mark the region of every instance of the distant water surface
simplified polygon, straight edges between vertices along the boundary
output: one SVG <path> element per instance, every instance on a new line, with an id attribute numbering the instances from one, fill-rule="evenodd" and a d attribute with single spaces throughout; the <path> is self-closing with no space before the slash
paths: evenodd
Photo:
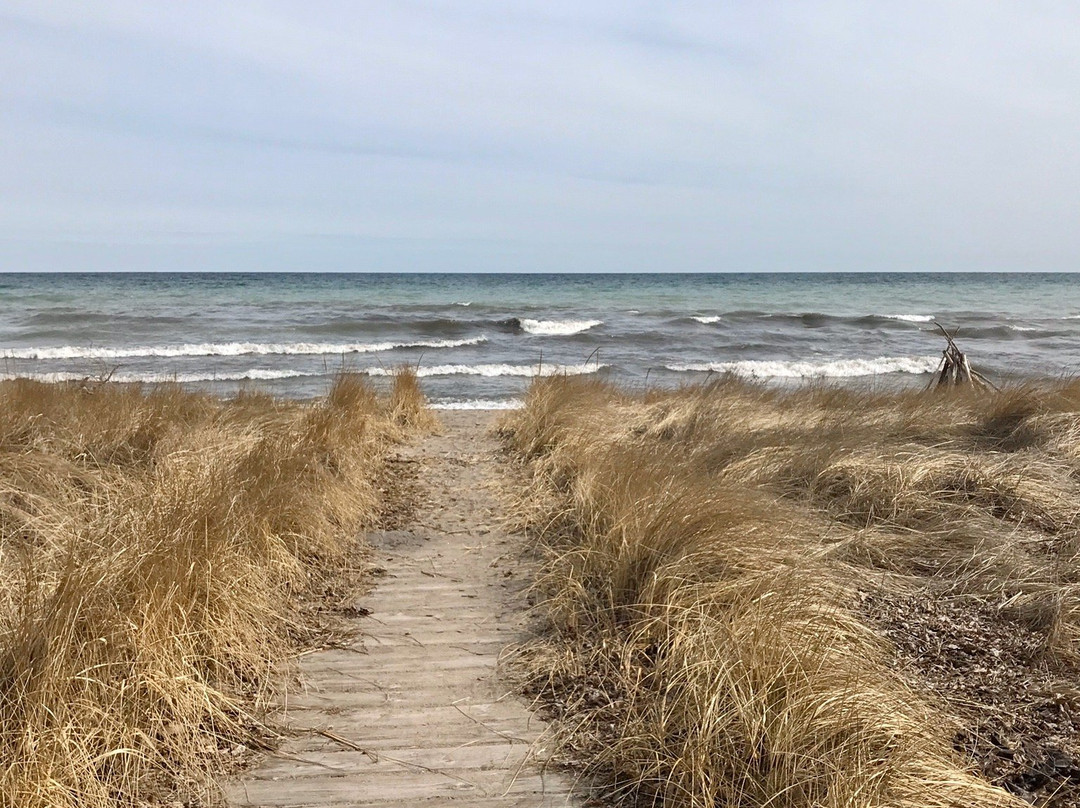
<path id="1" fill-rule="evenodd" d="M 942 341 L 932 328 L 934 319 L 959 331 L 958 340 L 977 368 L 997 379 L 1037 375 L 1070 375 L 1080 372 L 1080 276 L 1067 274 L 718 274 L 714 275 L 212 274 L 0 274 L 0 374 L 56 380 L 108 374 L 118 381 L 178 381 L 228 395 L 244 385 L 295 398 L 320 394 L 340 367 L 366 372 L 379 381 L 403 362 L 417 366 L 430 399 L 444 407 L 513 406 L 535 373 L 589 373 L 624 383 L 677 385 L 725 372 L 789 383 L 806 379 L 860 380 L 892 385 L 924 383 L 938 362 Z"/>

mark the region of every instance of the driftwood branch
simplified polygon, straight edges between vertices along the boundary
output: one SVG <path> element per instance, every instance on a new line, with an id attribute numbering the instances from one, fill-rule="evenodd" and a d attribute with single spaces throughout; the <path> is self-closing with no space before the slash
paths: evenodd
<path id="1" fill-rule="evenodd" d="M 947 344 L 942 353 L 942 358 L 934 375 L 929 384 L 928 389 L 952 388 L 962 386 L 969 386 L 976 389 L 996 388 L 983 375 L 972 369 L 967 356 L 956 344 L 955 339 L 959 329 L 954 329 L 951 333 L 939 323 L 934 322 L 934 326 L 941 332 Z"/>

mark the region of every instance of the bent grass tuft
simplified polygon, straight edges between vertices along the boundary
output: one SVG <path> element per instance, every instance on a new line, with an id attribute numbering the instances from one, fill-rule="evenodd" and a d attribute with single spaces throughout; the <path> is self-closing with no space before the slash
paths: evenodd
<path id="1" fill-rule="evenodd" d="M 212 777 L 238 746 L 259 747 L 273 739 L 261 716 L 273 693 L 274 668 L 325 630 L 308 601 L 323 598 L 336 570 L 351 566 L 361 547 L 359 533 L 377 517 L 382 460 L 394 441 L 423 419 L 422 402 L 410 399 L 410 419 L 400 418 L 401 400 L 379 401 L 361 377 L 343 373 L 323 399 L 302 405 L 251 392 L 225 402 L 173 386 L 46 384 L 19 380 L 0 384 L 0 804 L 23 807 L 141 805 L 178 795 L 204 803 L 216 799 Z"/>
<path id="2" fill-rule="evenodd" d="M 1076 805 L 1079 793 L 1047 760 L 1080 759 L 1080 733 L 1051 706 L 1062 681 L 1075 680 L 1080 650 L 1080 570 L 1077 548 L 1080 507 L 1080 383 L 1057 383 L 992 393 L 878 393 L 819 386 L 784 391 L 724 376 L 704 386 L 634 395 L 594 380 L 554 377 L 534 381 L 524 408 L 503 418 L 501 433 L 526 465 L 525 479 L 511 509 L 547 560 L 535 591 L 550 631 L 517 656 L 528 689 L 558 717 L 564 758 L 627 798 L 652 806 L 1019 806 L 1039 797 L 1055 805 Z"/>

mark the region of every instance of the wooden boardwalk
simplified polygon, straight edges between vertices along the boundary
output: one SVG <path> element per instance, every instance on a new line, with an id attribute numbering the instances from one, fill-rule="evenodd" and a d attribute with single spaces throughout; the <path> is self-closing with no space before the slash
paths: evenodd
<path id="1" fill-rule="evenodd" d="M 227 798 L 235 806 L 432 806 L 436 805 L 542 807 L 575 805 L 566 777 L 542 770 L 545 727 L 497 676 L 497 660 L 504 646 L 521 638 L 525 573 L 517 566 L 519 543 L 499 530 L 498 506 L 492 490 L 496 443 L 487 433 L 490 413 L 446 413 L 444 432 L 402 452 L 420 464 L 421 501 L 410 529 L 371 534 L 375 564 L 385 569 L 374 590 L 357 603 L 372 612 L 360 621 L 362 636 L 349 648 L 319 652 L 303 658 L 304 691 L 289 694 L 283 709 L 286 724 L 299 732 L 259 767 L 227 786 Z"/>

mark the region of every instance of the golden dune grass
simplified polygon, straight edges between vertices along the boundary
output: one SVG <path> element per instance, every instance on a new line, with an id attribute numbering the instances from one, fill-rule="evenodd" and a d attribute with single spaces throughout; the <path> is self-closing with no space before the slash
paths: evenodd
<path id="1" fill-rule="evenodd" d="M 1080 566 L 1077 561 L 1077 517 L 1080 510 L 1080 383 L 1057 383 L 996 394 L 879 394 L 829 388 L 782 391 L 727 378 L 698 388 L 632 395 L 595 381 L 556 377 L 534 381 L 525 406 L 502 425 L 509 444 L 529 465 L 515 510 L 548 557 L 538 589 L 552 632 L 521 654 L 530 687 L 559 714 L 564 753 L 622 793 L 652 806 L 997 806 L 1025 804 L 977 773 L 977 766 L 1012 792 L 1077 804 L 1067 777 L 1038 755 L 1074 760 L 1080 749 L 1058 679 L 1075 681 L 1080 644 Z"/>
<path id="2" fill-rule="evenodd" d="M 389 401 L 379 402 L 361 378 L 344 373 L 322 400 L 306 404 L 282 402 L 255 392 L 225 402 L 173 386 L 51 385 L 22 381 L 0 384 L 0 804 L 7 806 L 93 806 L 146 804 L 178 792 L 198 802 L 215 798 L 210 775 L 237 744 L 259 745 L 266 735 L 258 717 L 270 694 L 272 670 L 319 630 L 304 602 L 321 594 L 338 570 L 356 565 L 360 530 L 377 518 L 381 460 L 391 443 L 401 438 L 424 413 L 414 380 L 399 378 Z"/>

